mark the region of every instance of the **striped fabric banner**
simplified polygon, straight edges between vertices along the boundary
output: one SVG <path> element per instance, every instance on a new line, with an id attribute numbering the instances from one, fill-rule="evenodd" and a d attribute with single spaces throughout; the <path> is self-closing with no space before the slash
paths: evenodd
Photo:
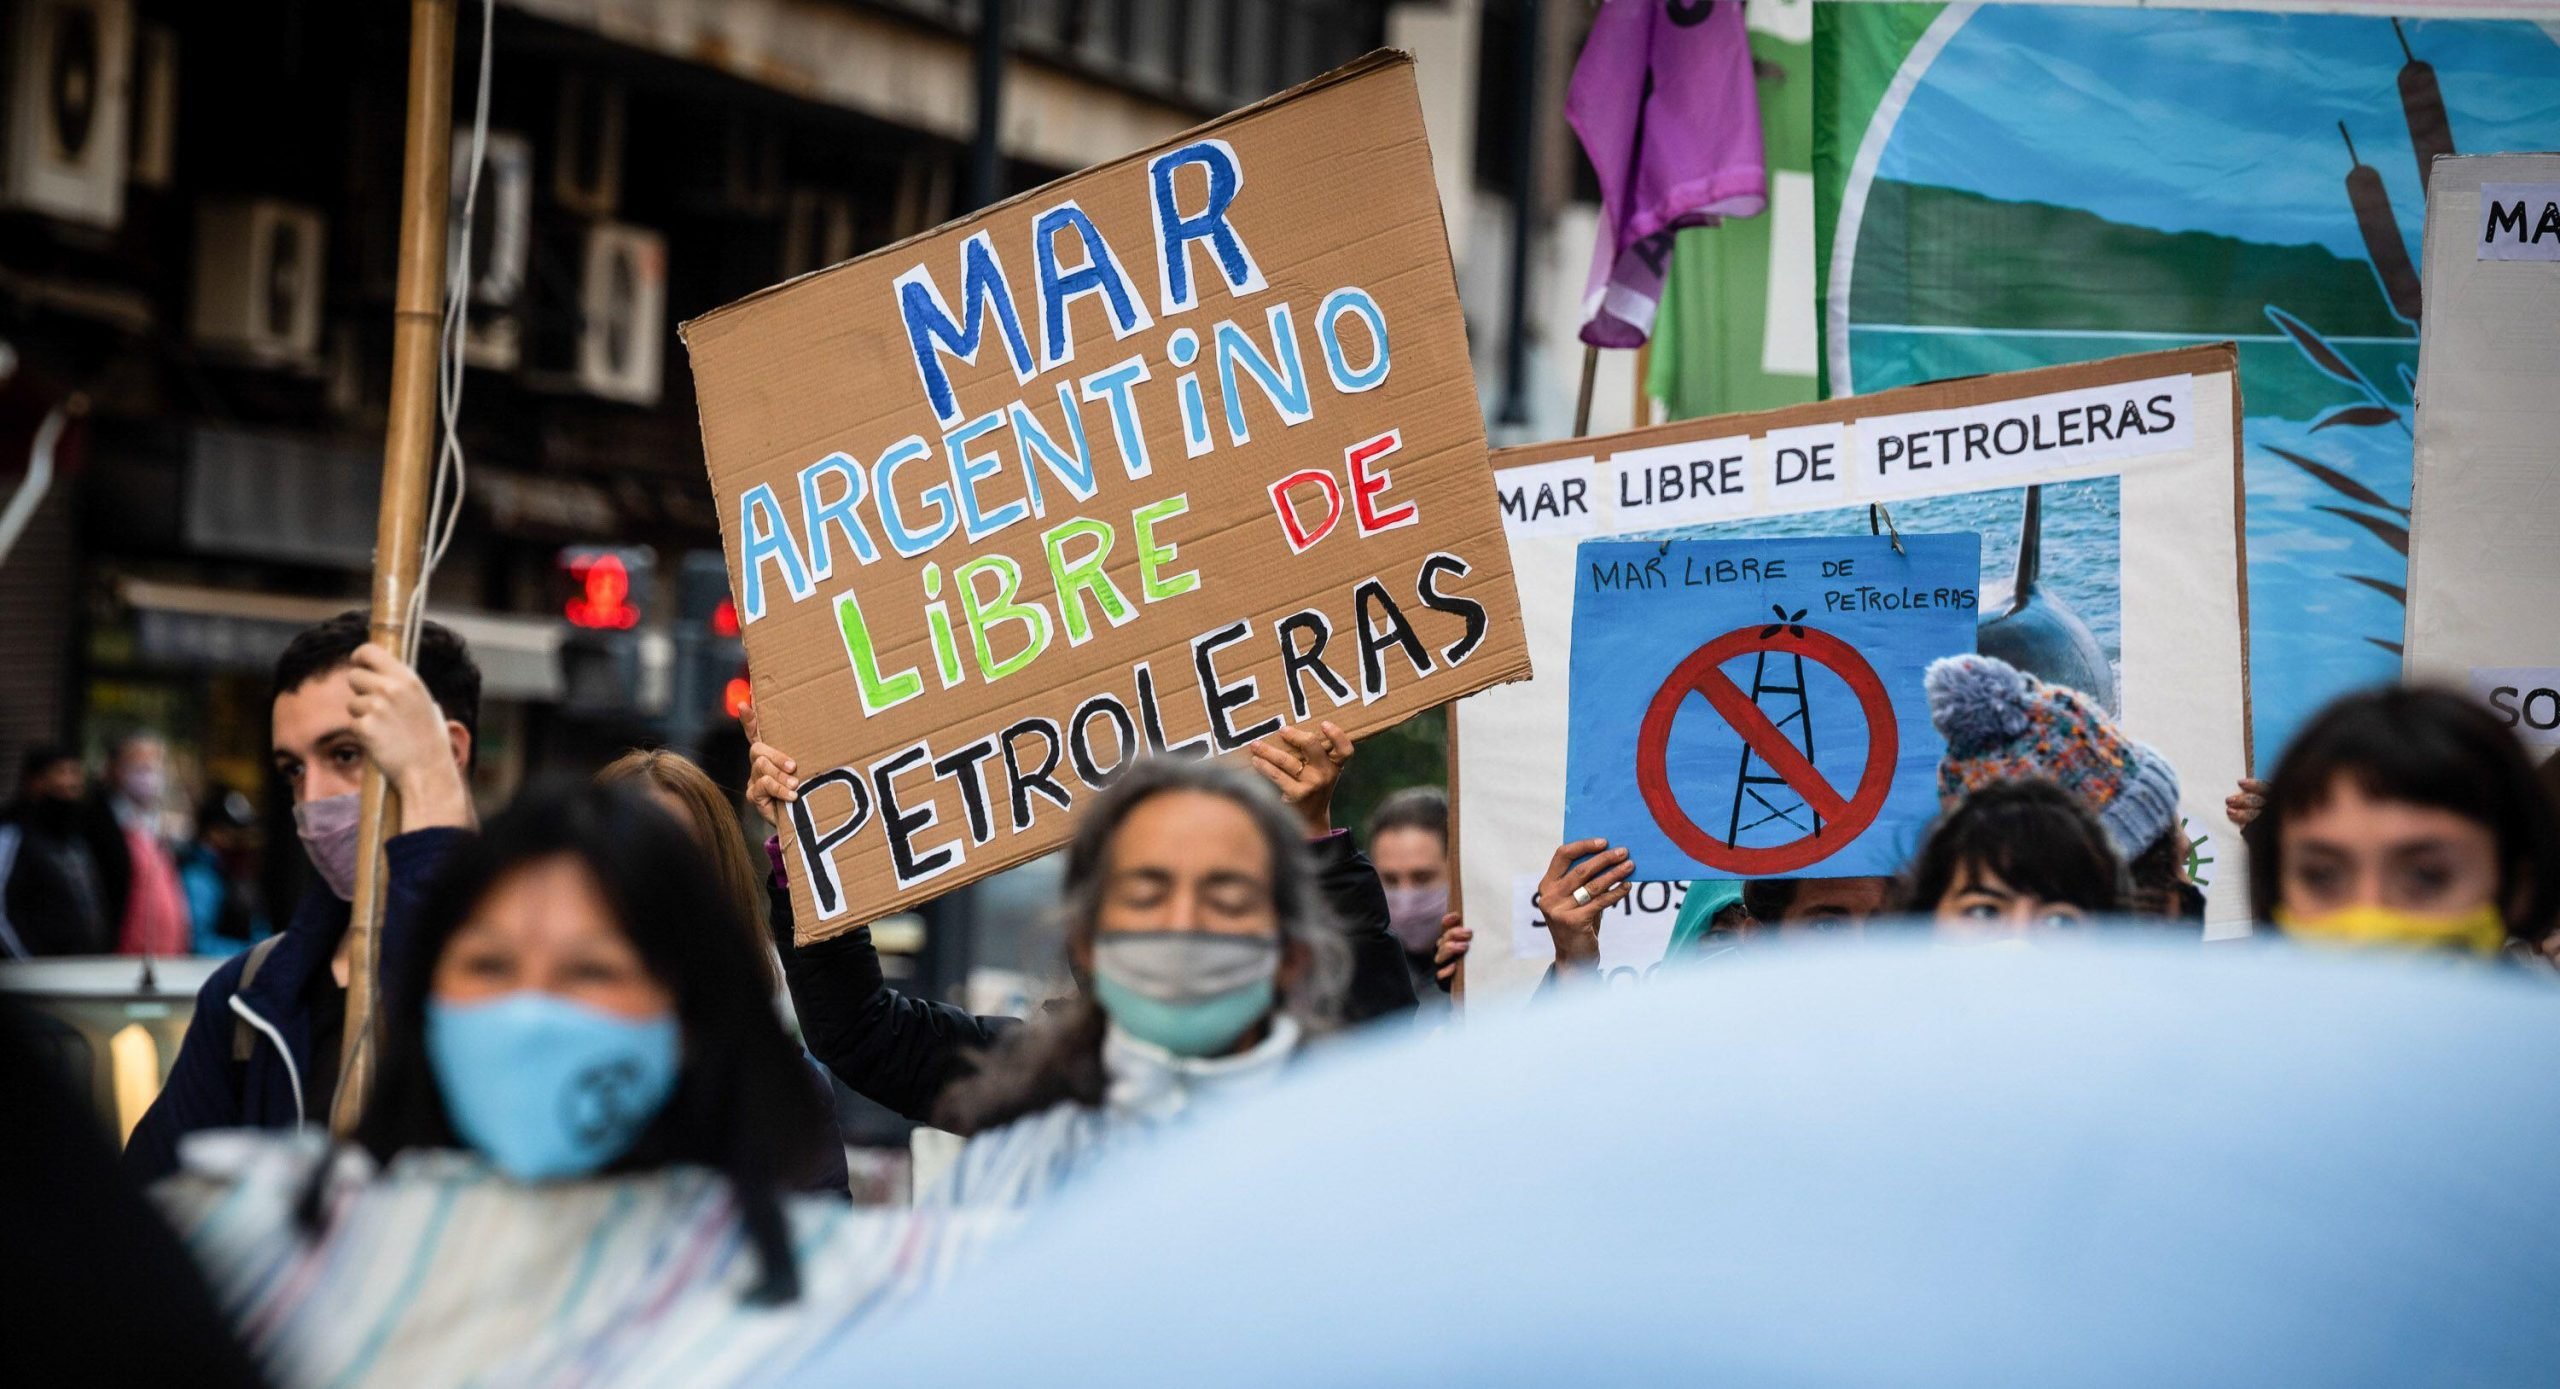
<path id="1" fill-rule="evenodd" d="M 292 1385 L 718 1386 L 777 1374 L 870 1314 L 941 1282 L 1016 1226 L 1019 1213 L 999 1209 L 877 1210 L 797 1197 L 786 1208 L 797 1239 L 804 1295 L 784 1308 L 754 1308 L 740 1302 L 757 1269 L 721 1177 L 697 1168 L 531 1187 L 501 1178 L 475 1156 L 453 1152 L 406 1153 L 372 1181 L 354 1156 L 333 1176 L 326 1233 L 307 1240 L 293 1223 L 293 1207 L 322 1148 L 316 1139 L 230 1132 L 190 1142 L 187 1170 L 154 1191 L 247 1343 L 280 1382 Z"/>

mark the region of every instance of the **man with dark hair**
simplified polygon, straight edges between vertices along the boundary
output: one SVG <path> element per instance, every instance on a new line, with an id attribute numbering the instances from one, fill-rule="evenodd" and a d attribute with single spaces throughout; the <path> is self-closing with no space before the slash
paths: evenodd
<path id="1" fill-rule="evenodd" d="M 349 908 L 360 850 L 358 800 L 364 763 L 377 763 L 398 797 L 399 832 L 385 844 L 385 961 L 398 958 L 389 941 L 400 932 L 449 848 L 475 823 L 467 781 L 479 709 L 480 674 L 459 638 L 434 622 L 422 625 L 413 670 L 370 641 L 364 614 L 350 612 L 298 634 L 277 662 L 271 718 L 272 758 L 292 798 L 298 835 L 326 890 L 308 892 L 284 931 L 221 966 L 205 984 L 168 1082 L 127 1143 L 124 1166 L 145 1183 L 175 1170 L 179 1139 L 198 1130 L 228 1127 L 285 1127 L 325 1122 L 337 1083 L 345 1021 Z"/>
<path id="2" fill-rule="evenodd" d="M 82 807 L 86 776 L 80 756 L 67 746 L 43 745 L 29 749 L 23 759 L 17 800 L 0 814 L 0 957 L 103 954 L 115 950 L 115 935 L 93 850 L 84 829 Z"/>

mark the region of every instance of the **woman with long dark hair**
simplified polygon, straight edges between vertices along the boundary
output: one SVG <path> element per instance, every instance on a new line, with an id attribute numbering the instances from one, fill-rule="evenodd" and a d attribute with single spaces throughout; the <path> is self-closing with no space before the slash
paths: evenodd
<path id="1" fill-rule="evenodd" d="M 1141 762 L 1115 782 L 1077 826 L 1066 864 L 1067 956 L 1076 991 L 1063 1003 L 1008 1035 L 972 1075 L 944 1091 L 936 1124 L 972 1140 L 927 1202 L 939 1204 L 1013 1206 L 1035 1200 L 1120 1142 L 1189 1112 L 1195 1105 L 1260 1089 L 1276 1080 L 1303 1042 L 1334 1027 L 1350 966 L 1347 947 L 1330 921 L 1299 825 L 1267 782 L 1215 763 L 1159 758 Z"/>
<path id="2" fill-rule="evenodd" d="M 2288 937 L 2327 944 L 2393 946 L 2486 954 L 2542 949 L 2560 926 L 2560 818 L 2517 739 L 2489 711 L 2458 693 L 2425 688 L 2383 687 L 2342 697 L 2299 732 L 2267 781 L 2261 812 L 2246 828 L 2253 912 Z"/>
<path id="3" fill-rule="evenodd" d="M 934 1222 L 784 1195 L 821 1159 L 832 1137 L 802 1057 L 783 1031 L 739 910 L 683 824 L 630 788 L 584 787 L 529 795 L 453 855 L 426 900 L 406 951 L 385 970 L 379 1074 L 348 1153 L 315 1164 L 316 1140 L 221 1134 L 162 1193 L 172 1215 L 254 1344 L 291 1381 L 489 1379 L 535 1382 L 570 1364 L 607 1379 L 613 1363 L 640 1364 L 688 1383 L 733 1378 L 804 1327 L 740 1311 L 811 1296 L 830 1310 L 864 1306 L 954 1252 Z"/>
<path id="4" fill-rule="evenodd" d="M 606 766 L 596 777 L 597 784 L 637 790 L 684 825 L 703 852 L 721 887 L 736 906 L 717 927 L 746 931 L 749 951 L 761 967 L 761 978 L 779 1008 L 788 1005 L 781 970 L 761 922 L 768 910 L 768 887 L 753 865 L 743 828 L 727 797 L 698 764 L 680 754 L 663 749 L 634 749 Z M 840 1144 L 830 1142 L 818 1164 L 806 1172 L 796 1190 L 849 1197 L 849 1169 Z M 823 1112 L 833 1110 L 834 1089 L 827 1068 L 804 1050 L 801 1055 Z M 796 1020 L 785 1014 L 786 1025 L 796 1028 Z"/>

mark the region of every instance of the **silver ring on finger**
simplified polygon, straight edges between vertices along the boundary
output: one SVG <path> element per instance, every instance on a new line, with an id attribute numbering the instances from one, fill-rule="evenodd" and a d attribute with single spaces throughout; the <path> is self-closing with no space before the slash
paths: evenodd
<path id="1" fill-rule="evenodd" d="M 1587 886 L 1577 886 L 1572 893 L 1572 898 L 1576 905 L 1587 906 L 1593 900 Z"/>

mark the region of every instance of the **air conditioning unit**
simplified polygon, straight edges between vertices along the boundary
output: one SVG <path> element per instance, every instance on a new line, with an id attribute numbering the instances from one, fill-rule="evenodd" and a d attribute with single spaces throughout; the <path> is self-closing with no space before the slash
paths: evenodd
<path id="1" fill-rule="evenodd" d="M 523 333 L 521 319 L 511 310 L 474 308 L 468 317 L 463 336 L 463 358 L 467 366 L 502 372 L 517 370 L 523 359 Z"/>
<path id="2" fill-rule="evenodd" d="M 472 282 L 471 301 L 475 306 L 510 307 L 520 301 L 526 282 L 533 209 L 533 153 L 531 143 L 522 134 L 491 132 L 483 147 L 482 172 L 468 236 Z M 469 175 L 470 135 L 464 133 L 454 136 L 448 241 L 458 256 L 466 230 L 460 224 Z"/>
<path id="3" fill-rule="evenodd" d="M 548 228 L 536 249 L 533 297 L 527 327 L 527 383 L 539 389 L 573 391 L 640 405 L 655 404 L 661 391 L 666 301 L 664 238 L 655 232 L 610 222 Z"/>
<path id="4" fill-rule="evenodd" d="M 564 208 L 595 218 L 610 218 L 617 211 L 620 197 L 625 123 L 624 95 L 620 84 L 574 71 L 562 78 L 551 158 L 551 193 L 554 201 Z"/>
<path id="5" fill-rule="evenodd" d="M 5 176 L 0 178 L 0 198 L 9 205 L 69 221 L 111 228 L 121 220 L 127 151 L 126 126 L 133 22 L 129 0 L 20 0 L 9 56 L 10 104 Z"/>
<path id="6" fill-rule="evenodd" d="M 176 35 L 167 24 L 145 22 L 136 25 L 133 54 L 132 109 L 128 172 L 129 183 L 147 188 L 167 189 L 174 176 L 177 135 L 179 73 Z"/>
<path id="7" fill-rule="evenodd" d="M 785 280 L 839 263 L 852 257 L 855 249 L 855 225 L 853 204 L 847 195 L 820 189 L 802 187 L 792 189 L 786 197 L 779 278 Z"/>
<path id="8" fill-rule="evenodd" d="M 211 350 L 270 365 L 308 365 L 316 361 L 321 334 L 325 220 L 317 210 L 276 199 L 213 200 L 200 206 L 197 218 L 192 332 L 197 343 Z"/>
<path id="9" fill-rule="evenodd" d="M 757 110 L 734 108 L 688 122 L 689 133 L 678 148 L 668 152 L 667 162 L 683 179 L 679 197 L 689 210 L 714 216 L 772 218 L 781 215 L 785 196 L 786 131 L 782 123 Z"/>
<path id="10" fill-rule="evenodd" d="M 666 300 L 666 255 L 664 239 L 652 230 L 602 223 L 590 230 L 584 261 L 577 374 L 581 388 L 595 395 L 637 404 L 655 404 L 660 395 Z"/>

